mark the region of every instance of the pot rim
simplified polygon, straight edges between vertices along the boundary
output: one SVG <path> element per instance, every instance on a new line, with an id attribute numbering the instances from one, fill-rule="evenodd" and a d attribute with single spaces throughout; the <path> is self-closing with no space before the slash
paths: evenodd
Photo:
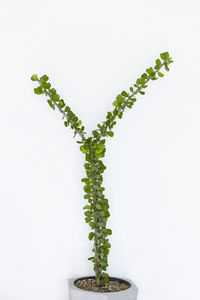
<path id="1" fill-rule="evenodd" d="M 132 280 L 122 277 L 119 278 L 117 277 L 110 276 L 110 279 L 117 280 L 120 282 L 121 282 L 125 283 L 129 285 L 129 289 L 128 287 L 127 289 L 115 292 L 102 292 L 88 291 L 84 289 L 82 289 L 76 286 L 75 284 L 78 280 L 90 278 L 95 278 L 95 276 L 83 276 L 79 277 L 68 279 L 68 283 L 70 288 L 83 293 L 87 293 L 95 295 L 99 294 L 108 295 L 114 294 L 125 293 L 132 291 L 136 293 L 136 294 L 138 293 L 138 289 L 135 284 L 134 284 Z"/>

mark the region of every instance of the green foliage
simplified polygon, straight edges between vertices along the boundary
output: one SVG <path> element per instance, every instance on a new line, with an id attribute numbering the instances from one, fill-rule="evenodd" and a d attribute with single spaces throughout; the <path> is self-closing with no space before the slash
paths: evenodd
<path id="1" fill-rule="evenodd" d="M 53 88 L 49 90 L 49 93 L 52 95 L 56 94 L 56 90 Z"/>
<path id="2" fill-rule="evenodd" d="M 95 235 L 94 232 L 90 232 L 89 235 L 88 239 L 89 237 L 89 240 L 92 240 Z"/>
<path id="3" fill-rule="evenodd" d="M 42 75 L 44 76 L 40 77 L 40 82 L 42 83 L 43 82 L 47 82 L 49 79 L 50 78 L 46 75 Z"/>
<path id="4" fill-rule="evenodd" d="M 38 88 L 34 88 L 34 93 L 39 95 L 44 93 L 44 92 L 41 86 L 36 87 Z"/>
<path id="5" fill-rule="evenodd" d="M 51 84 L 44 81 L 44 82 L 41 83 L 41 86 L 46 89 L 49 89 L 51 86 Z"/>
<path id="6" fill-rule="evenodd" d="M 86 193 L 90 193 L 91 191 L 91 186 L 88 184 L 84 186 L 84 190 Z"/>
<path id="7" fill-rule="evenodd" d="M 158 71 L 158 76 L 161 77 L 165 76 L 164 75 L 163 73 L 159 72 Z"/>
<path id="8" fill-rule="evenodd" d="M 92 260 L 96 257 L 89 257 L 88 260 Z"/>
<path id="9" fill-rule="evenodd" d="M 169 59 L 169 53 L 168 52 L 164 52 L 160 54 L 160 58 L 163 60 L 165 60 Z"/>
<path id="10" fill-rule="evenodd" d="M 111 131 L 107 131 L 107 135 L 111 137 L 115 136 L 113 135 L 115 134 Z"/>
<path id="11" fill-rule="evenodd" d="M 31 80 L 34 81 L 38 81 L 38 79 L 37 74 L 33 74 L 31 77 Z"/>
<path id="12" fill-rule="evenodd" d="M 102 273 L 102 277 L 101 275 L 102 279 L 102 283 L 105 284 L 108 282 L 109 282 L 109 275 L 106 273 Z"/>
<path id="13" fill-rule="evenodd" d="M 154 71 L 152 67 L 151 67 L 147 69 L 146 70 L 149 75 L 151 75 L 153 72 L 154 74 Z"/>
<path id="14" fill-rule="evenodd" d="M 81 146 L 80 147 L 81 152 L 85 154 L 86 153 L 90 150 L 85 148 L 84 147 L 83 145 Z"/>
<path id="15" fill-rule="evenodd" d="M 59 101 L 60 97 L 58 94 L 55 93 L 51 95 L 51 99 L 54 101 Z"/>
<path id="16" fill-rule="evenodd" d="M 58 104 L 60 108 L 66 107 L 65 106 L 65 104 L 63 100 L 60 100 Z"/>
<path id="17" fill-rule="evenodd" d="M 127 92 L 126 91 L 122 91 L 121 95 L 125 97 L 128 97 L 129 96 Z"/>
<path id="18" fill-rule="evenodd" d="M 105 272 L 108 266 L 108 257 L 111 245 L 109 242 L 108 236 L 112 234 L 112 230 L 107 228 L 107 221 L 110 215 L 108 200 L 104 195 L 103 178 L 102 174 L 103 174 L 106 168 L 101 159 L 105 156 L 106 149 L 105 142 L 107 137 L 114 137 L 113 127 L 117 124 L 117 118 L 121 119 L 123 116 L 126 108 L 131 109 L 136 101 L 137 99 L 137 95 L 145 95 L 144 89 L 148 87 L 147 83 L 152 80 L 152 82 L 165 75 L 159 71 L 163 68 L 167 71 L 169 71 L 169 64 L 173 62 L 167 51 L 160 54 L 161 60 L 157 57 L 155 66 L 147 68 L 146 70 L 129 89 L 130 92 L 123 91 L 118 95 L 113 103 L 114 109 L 108 112 L 104 122 L 98 124 L 96 129 L 92 131 L 92 135 L 90 137 L 86 137 L 85 128 L 82 124 L 81 120 L 72 112 L 71 108 L 67 105 L 54 88 L 52 88 L 47 75 L 43 75 L 39 80 L 37 76 L 35 73 L 31 77 L 31 81 L 36 81 L 40 85 L 34 89 L 34 92 L 39 95 L 44 93 L 49 99 L 47 101 L 50 107 L 54 110 L 57 108 L 62 115 L 65 127 L 70 127 L 74 132 L 74 136 L 78 135 L 82 139 L 76 142 L 80 144 L 80 151 L 84 154 L 86 163 L 84 165 L 86 176 L 80 180 L 84 183 L 84 199 L 88 201 L 84 208 L 85 222 L 88 223 L 92 231 L 89 234 L 88 238 L 93 241 L 94 246 L 92 250 L 93 255 L 87 259 L 93 263 L 97 284 L 105 284 L 109 279 L 109 275 Z"/>
<path id="19" fill-rule="evenodd" d="M 161 65 L 161 63 L 160 59 L 157 59 L 156 61 L 156 65 L 159 66 Z"/>
<path id="20" fill-rule="evenodd" d="M 47 100 L 48 103 L 50 107 L 54 110 L 55 110 L 55 106 L 52 101 L 53 100 Z"/>

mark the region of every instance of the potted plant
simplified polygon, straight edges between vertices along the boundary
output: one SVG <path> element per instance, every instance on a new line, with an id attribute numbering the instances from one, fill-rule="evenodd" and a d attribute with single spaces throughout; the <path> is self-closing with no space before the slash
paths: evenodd
<path id="1" fill-rule="evenodd" d="M 31 80 L 35 81 L 39 84 L 34 90 L 35 94 L 39 95 L 44 94 L 48 97 L 47 102 L 53 110 L 58 109 L 62 115 L 65 127 L 70 127 L 73 131 L 75 136 L 79 136 L 78 144 L 80 144 L 80 151 L 84 154 L 86 163 L 84 165 L 86 172 L 86 176 L 81 180 L 85 186 L 83 188 L 85 193 L 84 198 L 88 203 L 83 207 L 86 223 L 88 223 L 91 229 L 89 236 L 89 240 L 93 242 L 92 255 L 88 258 L 93 264 L 95 276 L 69 279 L 69 287 L 70 297 L 72 300 L 93 299 L 128 299 L 136 300 L 137 296 L 137 288 L 132 281 L 110 277 L 106 272 L 108 265 L 108 255 L 111 247 L 108 236 L 112 234 L 112 230 L 107 227 L 107 221 L 110 216 L 108 200 L 104 194 L 103 179 L 102 175 L 106 167 L 101 159 L 105 156 L 106 148 L 106 138 L 114 136 L 113 128 L 116 124 L 118 118 L 121 119 L 126 108 L 132 108 L 135 102 L 138 94 L 144 95 L 147 87 L 147 83 L 165 75 L 161 71 L 162 68 L 169 72 L 169 64 L 173 62 L 168 52 L 160 53 L 160 58 L 156 59 L 155 66 L 149 68 L 137 79 L 135 84 L 129 88 L 129 92 L 123 91 L 118 95 L 113 103 L 113 109 L 107 113 L 106 120 L 98 124 L 96 129 L 92 131 L 91 137 L 86 136 L 86 132 L 81 120 L 75 114 L 59 95 L 55 89 L 51 87 L 48 76 L 44 75 L 39 78 L 36 74 L 32 75 Z"/>

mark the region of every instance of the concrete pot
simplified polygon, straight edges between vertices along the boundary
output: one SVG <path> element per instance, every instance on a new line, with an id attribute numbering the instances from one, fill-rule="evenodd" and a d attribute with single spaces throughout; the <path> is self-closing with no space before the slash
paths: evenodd
<path id="1" fill-rule="evenodd" d="M 69 294 L 69 299 L 72 300 L 135 300 L 137 299 L 138 289 L 134 283 L 131 280 L 127 279 L 121 279 L 110 277 L 110 279 L 121 280 L 125 281 L 131 286 L 127 289 L 122 291 L 116 292 L 99 292 L 87 291 L 79 288 L 74 284 L 76 280 L 82 279 L 91 278 L 92 276 L 88 277 L 74 278 L 68 280 Z"/>

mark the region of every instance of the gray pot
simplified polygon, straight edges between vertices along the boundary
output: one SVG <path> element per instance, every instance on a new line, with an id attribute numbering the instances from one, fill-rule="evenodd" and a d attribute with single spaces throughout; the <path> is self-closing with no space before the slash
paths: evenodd
<path id="1" fill-rule="evenodd" d="M 110 277 L 111 280 L 116 279 L 120 281 L 125 281 L 131 286 L 127 289 L 122 291 L 116 292 L 99 292 L 87 291 L 79 288 L 74 284 L 76 280 L 90 278 L 88 277 L 82 277 L 80 278 L 73 278 L 68 280 L 69 294 L 69 299 L 72 300 L 135 300 L 137 299 L 138 289 L 134 283 L 131 280 L 127 279 L 121 279 Z"/>

